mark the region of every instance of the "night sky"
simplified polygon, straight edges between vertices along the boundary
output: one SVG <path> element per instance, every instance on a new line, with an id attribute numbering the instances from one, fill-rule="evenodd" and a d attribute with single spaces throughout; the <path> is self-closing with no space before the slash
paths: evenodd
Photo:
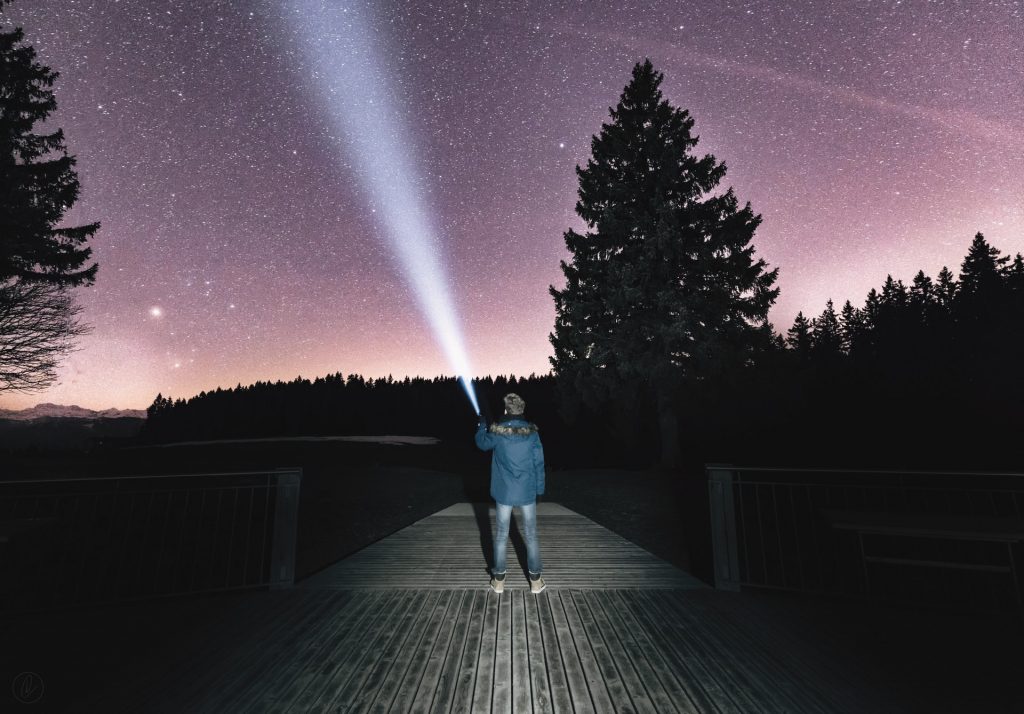
<path id="1" fill-rule="evenodd" d="M 711 152 L 729 168 L 724 182 L 765 219 L 754 237 L 757 253 L 780 272 L 781 295 L 770 317 L 777 330 L 786 330 L 798 310 L 818 315 L 828 298 L 857 304 L 890 273 L 908 283 L 919 268 L 934 276 L 944 264 L 957 271 L 975 231 L 1011 255 L 1024 248 L 1024 3 L 1005 0 L 866 2 L 543 2 L 374 2 L 369 37 L 386 60 L 380 69 L 409 133 L 404 150 L 431 219 L 475 374 L 546 373 L 555 310 L 547 286 L 562 286 L 563 231 L 577 227 L 575 166 L 589 157 L 590 142 L 628 81 L 633 64 L 648 55 L 663 74 L 665 98 L 694 115 L 699 153 Z M 55 89 L 60 109 L 50 124 L 63 127 L 84 190 L 67 223 L 103 222 L 90 244 L 99 267 L 95 286 L 75 289 L 84 321 L 94 326 L 62 368 L 60 384 L 45 392 L 0 395 L 0 407 L 21 408 L 45 401 L 95 408 L 146 408 L 159 392 L 177 398 L 216 388 L 342 372 L 370 376 L 452 374 L 383 238 L 380 218 L 361 183 L 303 48 L 310 42 L 290 13 L 300 0 L 167 2 L 146 0 L 18 0 L 5 11 L 59 76 Z"/>

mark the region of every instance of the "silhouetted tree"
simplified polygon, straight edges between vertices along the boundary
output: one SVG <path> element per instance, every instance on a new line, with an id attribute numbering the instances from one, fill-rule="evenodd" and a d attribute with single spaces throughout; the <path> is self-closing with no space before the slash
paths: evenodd
<path id="1" fill-rule="evenodd" d="M 787 332 L 786 344 L 791 348 L 801 357 L 805 357 L 809 354 L 812 342 L 811 331 L 811 324 L 800 310 L 794 320 L 793 324 Z"/>
<path id="2" fill-rule="evenodd" d="M 39 134 L 35 130 L 56 108 L 56 100 L 51 88 L 59 74 L 38 62 L 34 48 L 23 42 L 23 30 L 1 27 L 0 32 L 0 310 L 5 320 L 0 332 L 0 389 L 42 389 L 54 381 L 59 358 L 74 349 L 74 339 L 88 330 L 76 320 L 77 311 L 66 288 L 93 283 L 98 265 L 81 268 L 92 252 L 84 243 L 100 227 L 98 223 L 74 227 L 59 227 L 65 213 L 76 201 L 80 190 L 73 157 L 67 154 L 61 129 Z M 4 2 L 0 2 L 0 21 L 3 17 Z"/>
<path id="3" fill-rule="evenodd" d="M 952 272 L 945 266 L 939 271 L 937 282 L 935 288 L 935 293 L 938 304 L 946 311 L 951 311 L 957 294 L 958 284 Z"/>
<path id="4" fill-rule="evenodd" d="M 961 267 L 959 284 L 962 297 L 969 300 L 978 298 L 987 299 L 997 293 L 1002 285 L 1002 275 L 1010 256 L 1001 256 L 999 250 L 988 244 L 980 231 L 975 236 Z"/>
<path id="5" fill-rule="evenodd" d="M 844 304 L 839 317 L 839 330 L 841 349 L 848 354 L 852 354 L 855 350 L 855 345 L 862 340 L 865 329 L 865 321 L 863 313 L 852 305 L 851 301 L 847 300 Z"/>
<path id="6" fill-rule="evenodd" d="M 909 301 L 916 317 L 923 323 L 928 321 L 931 315 L 931 307 L 937 303 L 933 282 L 923 271 L 919 270 L 913 280 L 909 293 Z"/>
<path id="7" fill-rule="evenodd" d="M 833 302 L 830 298 L 826 303 L 826 307 L 820 315 L 812 321 L 812 348 L 823 359 L 837 356 L 841 351 L 841 337 L 839 320 L 834 308 Z"/>
<path id="8" fill-rule="evenodd" d="M 77 200 L 80 189 L 73 156 L 67 154 L 62 129 L 40 134 L 33 130 L 58 107 L 51 88 L 59 74 L 36 61 L 35 48 L 23 42 L 22 28 L 0 30 L 0 236 L 0 282 L 15 278 L 27 281 L 43 281 L 65 286 L 76 286 L 93 282 L 97 269 L 96 263 L 79 271 L 92 253 L 84 244 L 99 228 L 98 223 L 74 227 L 57 227 L 66 212 Z"/>
<path id="9" fill-rule="evenodd" d="M 38 391 L 51 386 L 56 380 L 61 358 L 78 349 L 73 339 L 89 332 L 91 328 L 79 322 L 78 316 L 82 308 L 74 303 L 67 289 L 50 283 L 14 281 L 7 285 L 0 285 L 0 391 Z"/>
<path id="10" fill-rule="evenodd" d="M 592 407 L 607 402 L 654 401 L 657 409 L 663 466 L 679 464 L 677 409 L 673 399 L 680 385 L 744 364 L 755 350 L 770 348 L 772 333 L 766 314 L 777 295 L 777 269 L 765 272 L 766 262 L 754 259 L 750 242 L 761 219 L 747 204 L 741 209 L 731 188 L 720 196 L 708 195 L 725 176 L 726 167 L 709 154 L 699 158 L 690 153 L 699 140 L 691 134 L 693 118 L 663 100 L 659 87 L 663 77 L 648 60 L 635 65 L 632 76 L 610 118 L 592 142 L 592 155 L 584 169 L 577 167 L 580 195 L 575 209 L 589 229 L 582 235 L 570 230 L 563 234 L 572 262 L 560 262 L 567 281 L 564 290 L 550 288 L 556 307 L 552 365 L 568 402 L 581 399 Z"/>

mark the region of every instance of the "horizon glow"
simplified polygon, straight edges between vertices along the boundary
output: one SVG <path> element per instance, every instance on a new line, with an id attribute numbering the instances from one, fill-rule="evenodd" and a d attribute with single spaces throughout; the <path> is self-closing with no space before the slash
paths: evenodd
<path id="1" fill-rule="evenodd" d="M 402 102 L 393 95 L 390 71 L 373 37 L 372 25 L 355 2 L 344 2 L 331 8 L 319 0 L 290 0 L 290 17 L 300 35 L 313 80 L 332 124 L 345 140 L 345 156 L 353 161 L 355 173 L 384 232 L 387 242 L 420 309 L 478 416 L 481 411 L 471 382 L 473 378 L 448 283 L 448 275 L 439 257 L 441 245 L 424 204 L 421 178 L 416 169 L 413 145 L 400 112 Z"/>

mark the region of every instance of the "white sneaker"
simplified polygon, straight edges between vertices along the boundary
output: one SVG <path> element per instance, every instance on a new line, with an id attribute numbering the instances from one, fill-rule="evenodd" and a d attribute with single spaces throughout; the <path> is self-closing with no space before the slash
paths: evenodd
<path id="1" fill-rule="evenodd" d="M 492 576 L 490 582 L 490 586 L 493 591 L 499 594 L 503 592 L 505 579 L 499 580 Z"/>
<path id="2" fill-rule="evenodd" d="M 530 580 L 531 592 L 533 594 L 537 594 L 541 592 L 545 589 L 546 585 L 542 577 L 540 577 L 535 580 Z"/>

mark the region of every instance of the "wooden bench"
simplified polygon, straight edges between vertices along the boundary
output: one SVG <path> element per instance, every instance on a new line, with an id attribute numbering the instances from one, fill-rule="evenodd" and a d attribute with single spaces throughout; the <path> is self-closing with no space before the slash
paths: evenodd
<path id="1" fill-rule="evenodd" d="M 834 510 L 822 509 L 821 513 L 831 524 L 833 528 L 857 532 L 867 592 L 870 596 L 870 581 L 868 575 L 868 563 L 873 562 L 893 564 L 1005 573 L 1012 575 L 1015 596 L 1019 607 L 1024 608 L 1021 596 L 1013 550 L 1013 545 L 1024 540 L 1024 520 L 1007 518 L 932 514 L 913 514 Z M 863 538 L 865 534 L 949 540 L 967 540 L 1006 543 L 1008 560 L 1007 565 L 878 556 L 865 553 Z"/>

